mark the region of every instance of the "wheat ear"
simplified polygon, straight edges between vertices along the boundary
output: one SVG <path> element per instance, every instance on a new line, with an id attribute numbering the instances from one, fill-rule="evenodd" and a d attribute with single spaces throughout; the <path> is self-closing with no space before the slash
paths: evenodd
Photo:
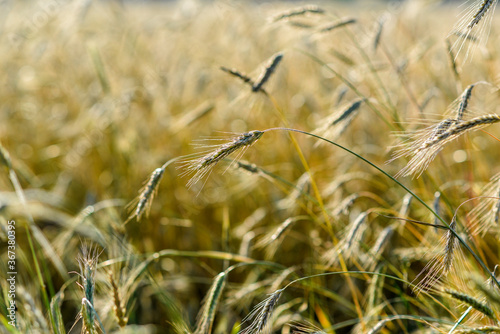
<path id="1" fill-rule="evenodd" d="M 216 276 L 210 289 L 205 299 L 204 304 L 198 315 L 196 330 L 194 334 L 211 334 L 216 311 L 226 282 L 226 272 L 222 272 Z"/>
<path id="2" fill-rule="evenodd" d="M 439 256 L 432 259 L 429 262 L 419 274 L 416 279 L 422 275 L 425 275 L 420 282 L 414 288 L 415 292 L 417 293 L 423 290 L 426 291 L 433 287 L 441 278 L 449 273 L 453 267 L 455 256 L 458 250 L 459 242 L 454 233 L 456 233 L 456 222 L 455 216 L 449 226 L 449 227 L 444 238 L 445 242 L 444 252 Z"/>
<path id="3" fill-rule="evenodd" d="M 471 29 L 476 25 L 483 19 L 490 9 L 496 0 L 483 0 L 482 4 L 479 7 L 477 11 L 473 16 L 472 20 L 471 21 L 466 28 Z"/>
<path id="4" fill-rule="evenodd" d="M 268 65 L 258 78 L 255 83 L 252 87 L 252 92 L 257 92 L 261 90 L 263 85 L 267 82 L 272 74 L 275 70 L 282 59 L 284 54 L 280 52 L 273 56 L 273 57 Z"/>
<path id="5" fill-rule="evenodd" d="M 256 334 L 263 333 L 270 325 L 270 320 L 272 317 L 273 312 L 282 293 L 284 289 L 279 289 L 271 294 L 269 297 L 257 305 L 254 309 L 242 322 L 247 322 L 253 319 L 252 323 L 248 327 L 243 330 L 239 331 L 238 334 Z"/>
<path id="6" fill-rule="evenodd" d="M 451 127 L 447 130 L 442 132 L 438 135 L 432 140 L 426 143 L 421 149 L 422 150 L 426 149 L 445 140 L 449 139 L 447 138 L 458 136 L 468 131 L 473 129 L 477 129 L 486 125 L 492 124 L 500 122 L 500 116 L 495 114 L 489 114 L 491 115 L 480 116 L 467 121 L 460 122 Z"/>
<path id="7" fill-rule="evenodd" d="M 326 12 L 321 8 L 315 5 L 307 5 L 309 6 L 305 6 L 293 9 L 283 13 L 274 16 L 273 21 L 275 22 L 292 17 L 304 15 L 308 13 L 318 14 L 322 14 Z"/>
<path id="8" fill-rule="evenodd" d="M 451 297 L 468 305 L 492 319 L 495 319 L 494 312 L 489 306 L 475 298 L 464 293 L 449 289 L 445 289 L 444 291 L 451 296 Z"/>
<path id="9" fill-rule="evenodd" d="M 468 107 L 469 101 L 472 95 L 473 88 L 475 87 L 475 84 L 470 84 L 464 91 L 461 96 L 459 106 L 457 110 L 457 121 L 462 121 L 464 115 Z"/>
<path id="10" fill-rule="evenodd" d="M 240 135 L 233 138 L 231 141 L 221 145 L 216 146 L 215 149 L 199 158 L 185 161 L 183 165 L 187 170 L 182 175 L 194 174 L 188 182 L 188 187 L 191 187 L 208 173 L 221 161 L 227 157 L 238 151 L 248 147 L 255 143 L 264 133 L 263 131 L 254 130 Z"/>
<path id="11" fill-rule="evenodd" d="M 339 21 L 329 24 L 320 28 L 319 31 L 320 32 L 325 33 L 323 32 L 328 32 L 336 29 L 342 27 L 352 24 L 356 23 L 357 21 L 356 19 L 352 18 L 344 18 Z"/>
<path id="12" fill-rule="evenodd" d="M 111 285 L 113 298 L 113 311 L 119 326 L 123 328 L 127 325 L 128 319 L 125 314 L 126 314 L 126 310 L 122 303 L 121 297 L 120 295 L 118 286 L 114 277 L 113 273 L 110 271 L 108 274 L 109 281 Z"/>

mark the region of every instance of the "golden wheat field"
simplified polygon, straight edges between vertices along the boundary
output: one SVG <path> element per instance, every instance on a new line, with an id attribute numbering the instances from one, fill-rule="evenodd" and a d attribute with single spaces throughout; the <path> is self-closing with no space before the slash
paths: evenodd
<path id="1" fill-rule="evenodd" d="M 465 3 L 416 0 L 394 2 L 364 1 L 322 2 L 182 1 L 162 3 L 74 0 L 35 2 L 0 1 L 0 240 L 0 333 L 175 333 L 182 334 L 431 333 L 500 333 L 500 247 L 500 56 L 499 19 L 494 12 L 497 1 L 471 0 Z"/>

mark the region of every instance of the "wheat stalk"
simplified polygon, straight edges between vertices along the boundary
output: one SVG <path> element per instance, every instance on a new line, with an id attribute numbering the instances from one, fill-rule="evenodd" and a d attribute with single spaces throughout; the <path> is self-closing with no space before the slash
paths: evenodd
<path id="1" fill-rule="evenodd" d="M 459 106 L 456 113 L 457 113 L 457 120 L 458 122 L 462 121 L 464 115 L 468 107 L 469 101 L 472 95 L 472 92 L 476 84 L 471 84 L 465 89 L 460 98 L 460 101 Z"/>
<path id="2" fill-rule="evenodd" d="M 430 147 L 448 139 L 448 138 L 458 136 L 472 129 L 477 129 L 484 126 L 495 123 L 500 122 L 500 116 L 495 114 L 489 114 L 491 115 L 480 116 L 467 121 L 459 122 L 455 122 L 455 125 L 449 127 L 446 131 L 442 131 L 436 135 L 434 139 L 428 142 L 426 142 L 424 146 L 419 149 L 423 150 Z"/>

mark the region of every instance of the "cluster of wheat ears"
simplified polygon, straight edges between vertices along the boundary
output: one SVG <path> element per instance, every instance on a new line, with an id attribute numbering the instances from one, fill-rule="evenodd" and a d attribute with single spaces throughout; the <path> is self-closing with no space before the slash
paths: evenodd
<path id="1" fill-rule="evenodd" d="M 470 0 L 450 34 L 436 43 L 432 34 L 413 33 L 411 13 L 419 15 L 443 11 L 438 5 L 411 0 L 389 8 L 368 29 L 363 18 L 338 15 L 337 10 L 313 4 L 287 10 L 222 1 L 207 5 L 180 2 L 168 22 L 145 19 L 140 31 L 133 23 L 123 24 L 127 12 L 123 5 L 112 2 L 102 11 L 120 23 L 99 37 L 88 25 L 90 2 L 58 3 L 44 12 L 51 20 L 12 28 L 7 63 L 18 71 L 6 74 L 10 89 L 3 93 L 5 115 L 0 122 L 12 125 L 12 135 L 25 136 L 26 144 L 15 146 L 1 136 L 0 163 L 10 190 L 0 193 L 0 215 L 17 221 L 18 310 L 16 327 L 8 324 L 6 292 L 1 295 L 0 333 L 217 333 L 248 334 L 271 333 L 500 333 L 500 284 L 497 274 L 500 231 L 500 184 L 498 139 L 484 128 L 500 122 L 498 111 L 499 87 L 493 81 L 500 57 L 493 43 L 486 44 L 497 1 Z M 259 51 L 252 49 L 244 38 L 264 44 L 262 54 L 275 53 L 254 73 L 246 75 L 244 68 Z M 232 134 L 200 140 L 198 153 L 185 155 L 194 134 L 208 134 L 228 123 Z M 158 166 L 144 182 L 138 196 L 127 205 L 138 184 L 152 165 Z M 258 30 L 251 19 L 269 11 L 273 13 Z M 75 68 L 72 57 L 82 57 L 77 48 L 85 49 L 87 64 Z M 81 247 L 78 271 L 70 271 L 74 250 Z M 61 65 L 68 73 L 55 83 L 50 79 Z M 167 63 L 164 75 L 149 69 L 162 60 Z M 251 146 L 255 162 L 240 159 Z M 211 37 L 222 47 L 205 50 Z M 234 59 L 220 54 L 221 49 L 237 54 Z M 184 110 L 191 100 L 197 104 L 190 112 Z M 42 37 L 54 35 L 57 27 L 57 42 Z M 118 58 L 104 62 L 106 52 Z M 121 90 L 135 80 L 141 85 Z M 407 165 L 397 171 L 397 165 L 407 158 Z M 7 240 L 3 222 L 1 238 Z M 210 71 L 203 67 L 210 58 Z"/>

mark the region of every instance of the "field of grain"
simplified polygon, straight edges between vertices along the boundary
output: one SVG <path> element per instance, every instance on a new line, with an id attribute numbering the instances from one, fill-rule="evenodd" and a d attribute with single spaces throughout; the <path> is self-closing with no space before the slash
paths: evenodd
<path id="1" fill-rule="evenodd" d="M 500 76 L 499 20 L 494 13 L 496 1 L 471 0 L 460 8 L 457 2 L 413 0 L 391 3 L 374 1 L 263 3 L 225 0 L 142 3 L 55 0 L 35 3 L 0 2 L 0 110 L 0 333 L 248 333 L 500 333 L 500 285 L 498 279 L 500 224 Z"/>

